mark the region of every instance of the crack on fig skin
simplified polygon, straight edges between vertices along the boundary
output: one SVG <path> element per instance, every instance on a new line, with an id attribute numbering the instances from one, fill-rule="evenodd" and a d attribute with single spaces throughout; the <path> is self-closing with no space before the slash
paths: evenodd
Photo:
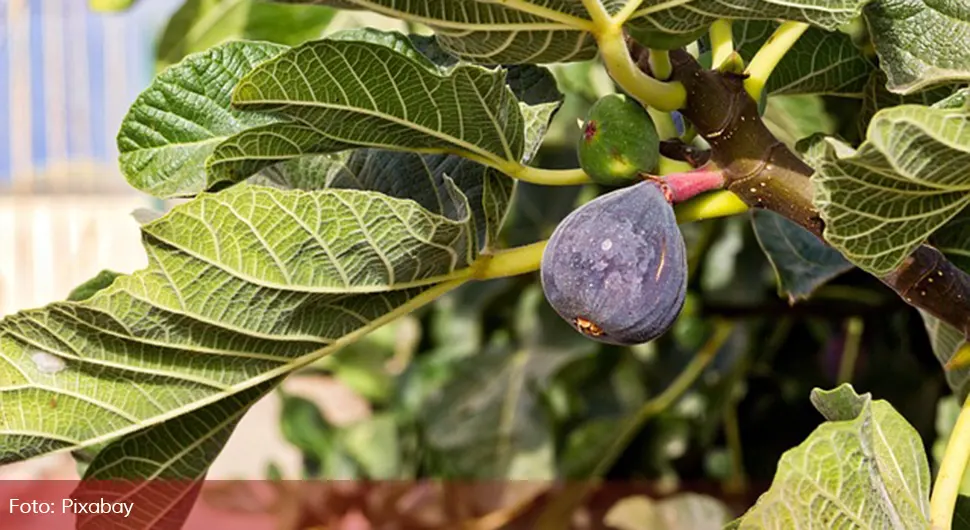
<path id="1" fill-rule="evenodd" d="M 657 271 L 654 278 L 655 281 L 659 281 L 665 266 L 666 261 L 667 247 L 667 241 L 666 236 L 662 236 L 661 249 Z"/>
<path id="2" fill-rule="evenodd" d="M 593 337 L 598 337 L 603 335 L 603 330 L 596 324 L 582 317 L 576 317 L 574 320 L 574 325 L 580 333 Z"/>

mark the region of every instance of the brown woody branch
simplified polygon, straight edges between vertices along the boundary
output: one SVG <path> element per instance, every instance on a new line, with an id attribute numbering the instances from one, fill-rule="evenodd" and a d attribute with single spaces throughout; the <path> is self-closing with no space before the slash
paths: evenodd
<path id="1" fill-rule="evenodd" d="M 673 70 L 672 80 L 679 81 L 685 86 L 688 95 L 687 106 L 680 111 L 711 146 L 711 160 L 722 169 L 728 183 L 727 187 L 752 208 L 765 208 L 781 214 L 802 226 L 823 240 L 824 223 L 813 203 L 812 169 L 767 129 L 760 117 L 757 104 L 743 88 L 743 76 L 703 69 L 692 56 L 682 50 L 671 51 Z M 880 279 L 908 303 L 938 318 L 959 330 L 970 340 L 970 276 L 954 265 L 932 246 L 922 245 L 896 270 Z M 649 73 L 647 49 L 629 39 L 630 52 L 642 70 Z"/>

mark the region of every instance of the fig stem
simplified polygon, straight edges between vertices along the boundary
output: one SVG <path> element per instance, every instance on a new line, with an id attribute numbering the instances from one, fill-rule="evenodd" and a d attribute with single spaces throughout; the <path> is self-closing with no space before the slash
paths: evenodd
<path id="1" fill-rule="evenodd" d="M 655 181 L 660 185 L 671 204 L 678 204 L 705 192 L 724 188 L 726 181 L 723 172 L 718 169 L 714 170 L 701 168 L 683 172 L 670 173 L 661 176 L 645 175 L 645 179 Z"/>
<path id="2" fill-rule="evenodd" d="M 800 22 L 787 21 L 780 25 L 759 50 L 752 59 L 745 72 L 748 76 L 744 81 L 744 88 L 754 101 L 759 101 L 763 90 L 769 77 L 780 61 L 808 28 L 808 24 Z"/>
<path id="3" fill-rule="evenodd" d="M 718 19 L 710 27 L 709 32 L 712 48 L 712 68 L 716 69 L 725 62 L 734 50 L 733 35 L 732 31 L 733 25 L 732 21 L 728 19 Z"/>
<path id="4" fill-rule="evenodd" d="M 689 171 L 695 169 L 688 162 L 674 159 L 661 155 L 659 160 L 657 173 L 662 176 Z"/>
<path id="5" fill-rule="evenodd" d="M 970 398 L 967 398 L 962 407 L 947 444 L 940 466 L 939 472 L 932 491 L 930 502 L 930 520 L 932 530 L 942 530 L 951 528 L 954 510 L 959 493 L 960 487 L 970 456 Z"/>
<path id="6" fill-rule="evenodd" d="M 567 186 L 587 184 L 593 182 L 590 178 L 581 168 L 571 169 L 546 169 L 533 167 L 522 165 L 516 165 L 509 168 L 500 168 L 504 173 L 513 178 L 534 184 L 550 186 Z"/>

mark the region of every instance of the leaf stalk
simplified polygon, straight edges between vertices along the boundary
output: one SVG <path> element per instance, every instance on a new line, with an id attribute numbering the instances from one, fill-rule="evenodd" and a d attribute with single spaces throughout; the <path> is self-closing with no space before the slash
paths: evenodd
<path id="1" fill-rule="evenodd" d="M 728 19 L 719 19 L 712 24 L 709 30 L 709 34 L 712 46 L 712 68 L 716 69 L 725 62 L 734 50 L 733 35 L 732 31 L 733 27 L 733 22 Z"/>
<path id="2" fill-rule="evenodd" d="M 610 76 L 625 91 L 645 106 L 651 107 L 667 112 L 678 110 L 686 103 L 687 93 L 682 83 L 661 81 L 644 73 L 631 58 L 621 26 L 609 24 L 604 26 L 598 26 L 595 35 L 602 59 Z"/>
<path id="3" fill-rule="evenodd" d="M 651 71 L 656 79 L 663 81 L 665 81 L 669 79 L 672 73 L 672 66 L 670 61 L 669 52 L 665 50 L 650 49 L 649 60 Z"/>
<path id="4" fill-rule="evenodd" d="M 960 485 L 970 457 L 970 397 L 968 397 L 959 414 L 955 425 L 951 433 L 940 465 L 940 469 L 932 491 L 930 502 L 930 518 L 932 530 L 948 530 L 952 527 L 953 513 L 959 493 Z"/>
<path id="5" fill-rule="evenodd" d="M 700 196 L 694 199 L 675 206 L 676 219 L 678 223 L 684 223 L 734 215 L 747 211 L 748 207 L 737 195 L 729 191 L 723 190 Z"/>
<path id="6" fill-rule="evenodd" d="M 755 101 L 759 101 L 768 79 L 775 68 L 791 48 L 809 27 L 807 23 L 788 21 L 781 24 L 753 57 L 745 72 L 748 76 L 744 83 L 744 88 Z"/>

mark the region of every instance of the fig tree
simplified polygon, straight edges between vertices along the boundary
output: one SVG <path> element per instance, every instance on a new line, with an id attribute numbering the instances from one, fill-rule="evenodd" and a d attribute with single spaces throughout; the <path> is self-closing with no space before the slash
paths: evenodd
<path id="1" fill-rule="evenodd" d="M 548 243 L 541 260 L 541 281 L 546 298 L 557 313 L 585 335 L 601 342 L 623 345 L 641 344 L 658 337 L 671 327 L 684 304 L 687 282 L 687 267 L 685 243 L 677 225 L 673 209 L 660 185 L 651 179 L 605 194 L 576 209 L 559 224 Z"/>
<path id="2" fill-rule="evenodd" d="M 578 153 L 580 165 L 593 181 L 607 186 L 622 186 L 638 180 L 640 174 L 653 172 L 658 164 L 660 140 L 651 117 L 639 103 L 621 94 L 611 94 L 601 98 L 591 107 L 583 126 L 583 131 L 578 143 Z"/>

